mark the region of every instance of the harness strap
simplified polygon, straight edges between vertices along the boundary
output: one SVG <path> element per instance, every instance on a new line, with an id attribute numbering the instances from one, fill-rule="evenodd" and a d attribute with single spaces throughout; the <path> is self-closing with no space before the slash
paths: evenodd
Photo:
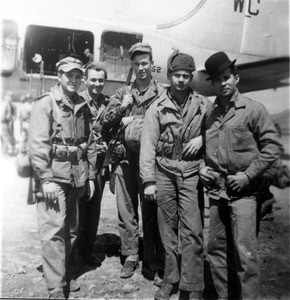
<path id="1" fill-rule="evenodd" d="M 51 93 L 53 92 L 49 93 L 52 101 L 52 104 L 53 112 L 57 113 L 56 114 L 56 121 L 57 123 L 56 128 L 53 133 L 51 139 L 52 139 L 57 135 L 55 134 L 60 133 L 61 139 L 62 139 L 63 145 L 67 145 L 66 141 L 63 135 L 62 129 L 63 129 L 61 122 L 61 112 L 56 102 L 56 100 L 53 93 Z"/>

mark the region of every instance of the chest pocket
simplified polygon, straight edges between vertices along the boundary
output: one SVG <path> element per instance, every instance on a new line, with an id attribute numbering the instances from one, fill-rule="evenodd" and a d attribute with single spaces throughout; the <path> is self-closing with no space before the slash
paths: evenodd
<path id="1" fill-rule="evenodd" d="M 62 133 L 65 138 L 71 138 L 71 134 L 73 130 L 73 117 L 74 119 L 73 113 L 71 110 L 60 107 L 58 112 L 54 110 L 53 112 L 54 116 L 55 124 L 56 127 L 59 121 L 57 120 L 60 120 L 61 128 Z M 56 115 L 59 114 L 59 117 Z"/>
<path id="2" fill-rule="evenodd" d="M 253 137 L 253 135 L 246 126 L 241 126 L 237 127 L 233 127 L 229 128 L 229 137 L 230 148 L 235 151 L 246 151 L 251 149 L 256 143 Z"/>

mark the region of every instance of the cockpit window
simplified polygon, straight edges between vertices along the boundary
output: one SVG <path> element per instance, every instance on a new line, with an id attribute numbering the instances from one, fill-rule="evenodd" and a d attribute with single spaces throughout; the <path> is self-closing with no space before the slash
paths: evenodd
<path id="1" fill-rule="evenodd" d="M 131 65 L 131 62 L 129 58 L 128 51 L 132 45 L 138 42 L 141 42 L 143 37 L 142 34 L 134 33 L 129 33 L 110 31 L 104 31 L 101 38 L 100 56 L 100 60 L 104 63 L 108 71 L 109 77 L 111 79 L 125 81 L 129 70 Z"/>
<path id="2" fill-rule="evenodd" d="M 90 53 L 93 53 L 94 37 L 92 33 L 88 31 L 50 27 L 34 25 L 28 26 L 25 38 L 23 58 L 23 66 L 26 73 L 40 73 L 40 63 L 37 55 L 41 55 L 43 66 L 44 75 L 57 75 L 55 64 L 61 59 L 65 57 L 70 56 L 80 59 L 85 64 L 90 61 Z"/>

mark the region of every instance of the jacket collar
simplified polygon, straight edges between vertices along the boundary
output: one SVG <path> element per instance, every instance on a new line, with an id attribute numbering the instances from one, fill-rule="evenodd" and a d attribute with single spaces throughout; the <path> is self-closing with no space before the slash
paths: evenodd
<path id="1" fill-rule="evenodd" d="M 56 100 L 56 101 L 60 102 L 60 101 L 65 105 L 67 106 L 76 113 L 82 106 L 86 104 L 86 101 L 80 97 L 77 93 L 74 93 L 74 94 L 71 101 L 62 91 L 60 84 L 58 84 L 52 88 L 51 92 L 53 93 Z"/>
<path id="2" fill-rule="evenodd" d="M 152 76 L 150 83 L 141 93 L 145 95 L 146 93 L 146 97 L 145 97 L 140 101 L 140 97 L 136 97 L 140 102 L 139 103 L 139 104 L 144 102 L 148 100 L 149 99 L 155 98 L 158 94 L 158 96 L 162 94 L 162 91 L 163 89 L 153 77 Z M 129 90 L 132 92 L 133 96 L 135 92 L 137 94 L 136 96 L 140 95 L 140 93 L 138 91 L 136 80 L 130 85 Z"/>
<path id="3" fill-rule="evenodd" d="M 175 104 L 172 98 L 172 96 L 170 92 L 170 87 L 166 88 L 165 88 L 162 94 L 161 93 L 159 104 L 170 108 L 174 110 L 178 110 L 178 109 Z M 187 96 L 186 103 L 190 98 L 194 97 L 194 92 L 189 86 L 189 90 Z"/>
<path id="4" fill-rule="evenodd" d="M 89 105 L 91 105 L 96 104 L 96 103 L 90 95 L 87 89 L 86 89 L 79 93 L 80 96 L 84 98 Z M 100 107 L 104 105 L 106 106 L 107 99 L 105 95 L 101 93 L 99 96 L 98 100 L 100 103 Z"/>
<path id="5" fill-rule="evenodd" d="M 232 95 L 231 101 L 233 101 L 236 108 L 236 109 L 241 108 L 246 106 L 246 104 L 244 96 L 242 94 L 241 95 L 237 89 L 236 91 L 233 96 Z"/>
<path id="6" fill-rule="evenodd" d="M 232 96 L 229 102 L 233 104 L 237 109 L 246 106 L 246 101 L 245 103 L 244 98 L 242 94 L 240 94 L 238 89 L 236 89 L 236 90 Z M 219 97 L 217 97 L 214 102 L 214 108 L 220 108 L 221 106 L 221 101 Z"/>
<path id="7" fill-rule="evenodd" d="M 235 92 L 232 96 L 230 100 L 230 103 L 233 103 L 228 110 L 224 116 L 224 117 L 221 118 L 221 126 L 235 115 L 237 109 L 243 108 L 247 106 L 246 105 L 245 99 L 243 95 L 239 93 L 238 89 L 237 88 Z M 216 98 L 215 102 L 214 103 L 214 109 L 216 113 L 216 115 L 220 115 L 222 110 L 220 98 Z"/>

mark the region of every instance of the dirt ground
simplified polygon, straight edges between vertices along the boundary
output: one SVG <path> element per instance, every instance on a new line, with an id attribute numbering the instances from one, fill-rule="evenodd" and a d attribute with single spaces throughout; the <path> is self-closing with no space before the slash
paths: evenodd
<path id="1" fill-rule="evenodd" d="M 40 248 L 40 240 L 37 227 L 36 206 L 26 204 L 28 180 L 17 177 L 15 165 L 15 157 L 1 157 L 1 232 L 2 236 L 1 257 L 1 292 L 0 297 L 4 298 L 39 299 L 47 297 L 45 286 L 41 271 Z M 77 275 L 81 288 L 79 292 L 69 294 L 71 299 L 152 299 L 156 288 L 153 282 L 143 278 L 140 267 L 130 279 L 120 279 L 120 240 L 117 225 L 117 214 L 115 198 L 106 185 L 103 199 L 100 223 L 95 249 L 96 255 L 102 259 L 100 266 L 92 267 L 77 262 Z M 261 261 L 261 285 L 262 299 L 290 299 L 289 231 L 289 188 L 282 190 L 271 188 L 276 197 L 274 221 L 261 222 L 261 229 L 259 237 L 259 250 Z M 174 294 L 171 299 L 178 299 L 178 295 Z M 210 220 L 206 217 L 206 224 Z"/>

